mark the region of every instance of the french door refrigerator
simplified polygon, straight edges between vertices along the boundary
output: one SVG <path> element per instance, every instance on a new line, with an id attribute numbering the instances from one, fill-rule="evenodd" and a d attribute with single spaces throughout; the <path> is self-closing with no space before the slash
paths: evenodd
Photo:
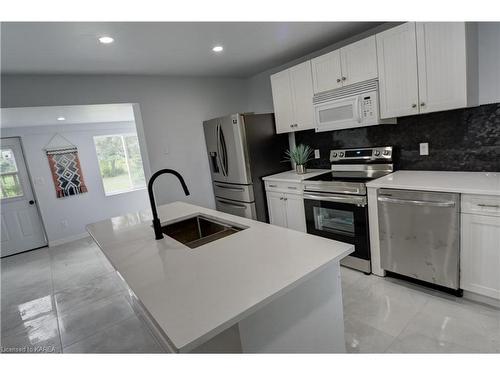
<path id="1" fill-rule="evenodd" d="M 216 210 L 265 222 L 268 222 L 268 212 L 266 202 L 264 183 L 262 177 L 290 169 L 290 164 L 282 162 L 285 151 L 288 147 L 288 134 L 276 134 L 275 127 L 274 114 L 235 114 L 213 119 L 203 122 L 204 131 L 216 205 Z"/>

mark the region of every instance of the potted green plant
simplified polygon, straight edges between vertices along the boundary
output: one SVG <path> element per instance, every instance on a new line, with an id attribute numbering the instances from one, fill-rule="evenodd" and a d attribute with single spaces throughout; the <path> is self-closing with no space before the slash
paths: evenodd
<path id="1" fill-rule="evenodd" d="M 303 144 L 299 144 L 299 145 L 292 149 L 285 151 L 285 161 L 290 161 L 295 163 L 296 174 L 306 174 L 306 163 L 313 158 L 310 156 L 313 154 L 313 150 L 308 146 Z"/>

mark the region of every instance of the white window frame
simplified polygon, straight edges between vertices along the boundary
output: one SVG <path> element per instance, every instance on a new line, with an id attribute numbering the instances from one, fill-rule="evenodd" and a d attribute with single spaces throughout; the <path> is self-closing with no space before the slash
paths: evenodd
<path id="1" fill-rule="evenodd" d="M 131 176 L 129 162 L 128 152 L 125 144 L 124 137 L 129 136 L 136 136 L 138 140 L 139 146 L 139 151 L 141 151 L 139 138 L 137 133 L 130 133 L 127 132 L 123 133 L 115 133 L 99 135 L 94 135 L 93 138 L 94 147 L 96 152 L 97 164 L 98 169 L 102 187 L 105 195 L 107 197 L 119 195 L 133 192 L 147 189 L 147 184 L 145 172 L 141 153 L 141 162 L 143 170 L 144 176 L 145 185 L 143 187 L 129 188 L 131 189 L 110 192 L 106 192 L 104 184 L 104 179 L 101 172 L 97 150 L 96 138 L 115 137 L 121 137 L 121 141 L 125 156 L 125 161 L 127 168 L 127 172 L 131 186 L 132 182 Z"/>

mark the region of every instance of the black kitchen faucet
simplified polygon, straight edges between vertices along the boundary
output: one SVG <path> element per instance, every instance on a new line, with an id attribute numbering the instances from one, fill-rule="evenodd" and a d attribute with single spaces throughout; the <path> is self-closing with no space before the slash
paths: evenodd
<path id="1" fill-rule="evenodd" d="M 163 233 L 162 233 L 160 220 L 159 220 L 156 206 L 155 201 L 153 189 L 153 184 L 157 177 L 163 174 L 172 174 L 176 176 L 179 180 L 181 184 L 186 196 L 190 195 L 189 191 L 182 176 L 176 171 L 171 169 L 161 169 L 153 174 L 150 179 L 148 183 L 148 193 L 152 211 L 153 219 L 152 221 L 155 235 L 155 239 L 158 240 L 163 238 Z"/>

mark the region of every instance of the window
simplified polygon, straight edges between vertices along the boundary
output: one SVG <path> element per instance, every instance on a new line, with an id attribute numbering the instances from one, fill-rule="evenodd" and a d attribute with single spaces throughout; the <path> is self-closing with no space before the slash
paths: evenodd
<path id="1" fill-rule="evenodd" d="M 94 136 L 94 141 L 104 188 L 106 196 L 145 188 L 145 180 L 138 139 L 136 134 L 123 134 L 119 135 Z"/>
<path id="2" fill-rule="evenodd" d="M 21 186 L 16 162 L 13 150 L 10 148 L 2 148 L 0 151 L 0 184 L 1 188 L 0 197 L 2 199 L 19 197 L 23 196 L 23 191 Z"/>

